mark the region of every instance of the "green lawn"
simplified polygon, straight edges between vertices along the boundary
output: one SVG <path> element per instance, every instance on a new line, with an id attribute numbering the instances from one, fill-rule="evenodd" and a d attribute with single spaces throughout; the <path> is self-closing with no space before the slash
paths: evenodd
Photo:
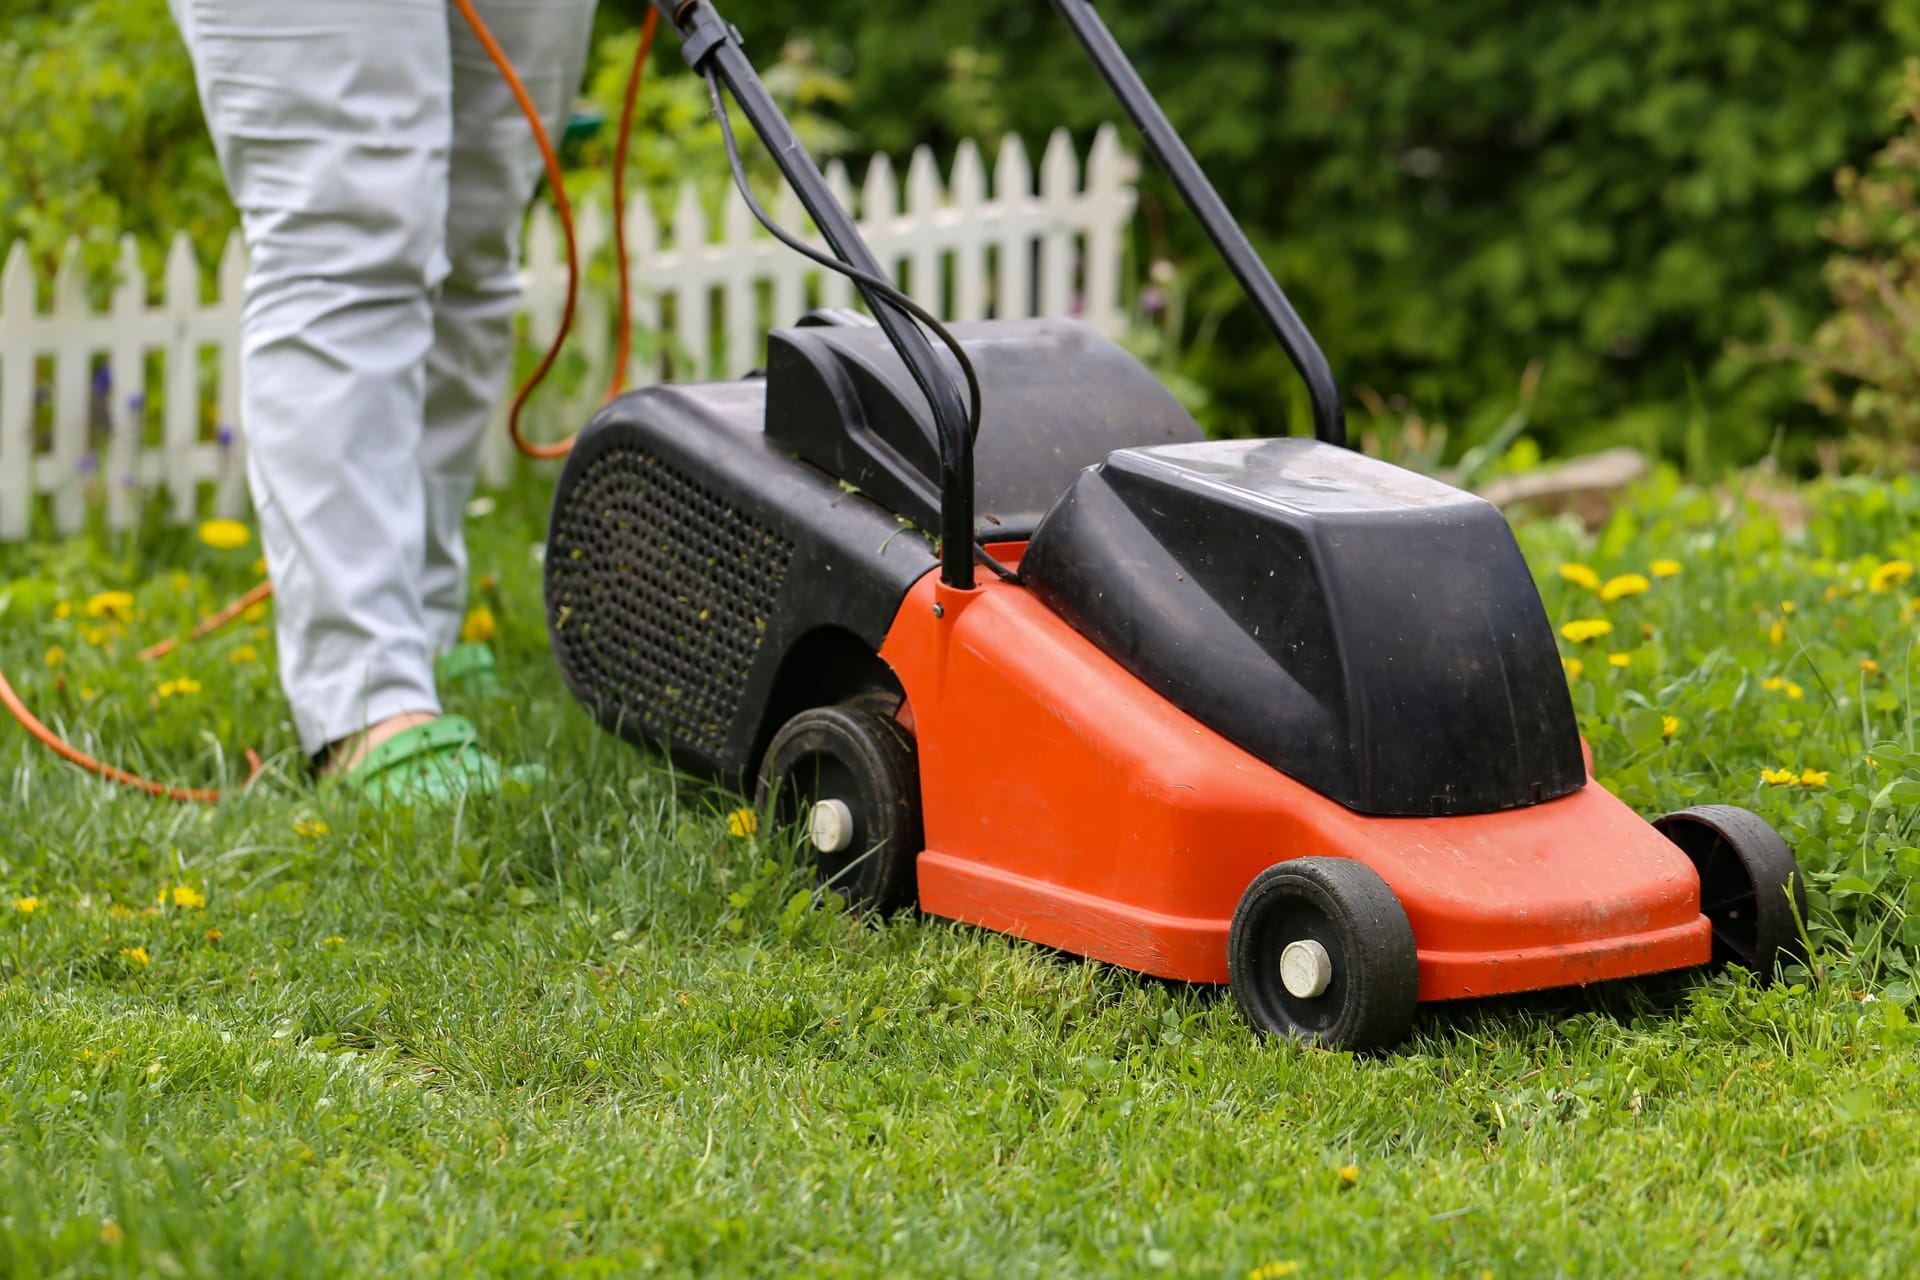
<path id="1" fill-rule="evenodd" d="M 255 791 L 212 809 L 159 803 L 83 777 L 0 720 L 0 1273 L 8 1275 L 508 1273 L 1418 1275 L 1901 1275 L 1920 1257 L 1920 1061 L 1911 1020 L 1920 775 L 1912 704 L 1920 494 L 1911 483 L 1845 482 L 1757 501 L 1651 485 L 1596 538 L 1546 519 L 1521 529 L 1554 621 L 1607 620 L 1611 633 L 1563 648 L 1602 777 L 1645 813 L 1710 799 L 1753 806 L 1788 833 L 1813 884 L 1815 966 L 1768 990 L 1738 974 L 1428 1009 L 1403 1053 L 1376 1061 L 1255 1042 L 1221 991 L 1167 985 L 936 920 L 861 921 L 813 900 L 786 841 L 729 833 L 740 799 L 684 778 L 591 729 L 547 662 L 538 603 L 539 492 L 530 484 L 475 523 L 477 574 L 492 575 L 508 696 L 464 709 L 504 757 L 549 762 L 548 788 L 447 814 L 378 815 L 303 782 L 261 621 L 245 622 L 149 670 L 131 654 L 248 585 L 256 547 L 216 552 L 184 532 L 0 550 L 0 662 L 31 705 L 106 756 L 178 782 L 234 782 L 248 744 L 270 757 Z M 1612 599 L 1559 573 L 1574 564 L 1646 589 Z"/>

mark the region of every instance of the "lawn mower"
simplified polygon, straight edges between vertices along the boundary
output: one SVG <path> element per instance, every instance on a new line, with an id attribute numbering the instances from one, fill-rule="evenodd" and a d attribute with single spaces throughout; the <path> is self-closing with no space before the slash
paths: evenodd
<path id="1" fill-rule="evenodd" d="M 758 79 L 735 31 L 706 0 L 655 1 L 711 92 L 743 197 L 776 236 L 853 279 L 872 314 L 819 310 L 769 333 L 765 369 L 736 382 L 652 387 L 616 398 L 583 430 L 558 479 L 547 542 L 545 596 L 552 647 L 570 689 L 603 727 L 729 785 L 754 786 L 770 820 L 799 829 L 823 884 L 880 913 L 909 907 L 1164 978 L 1226 984 L 1257 1031 L 1348 1050 L 1383 1050 L 1409 1034 L 1417 1003 L 1552 988 L 1733 961 L 1765 976 L 1796 951 L 1806 900 L 1793 857 L 1777 833 L 1747 810 L 1711 804 L 1644 821 L 1595 781 L 1544 606 L 1505 518 L 1477 496 L 1349 450 L 1337 385 L 1323 354 L 1087 0 L 1053 0 L 1308 386 L 1314 436 L 1210 441 L 1146 367 L 1090 329 L 1064 318 L 941 325 L 891 284 Z M 722 86 L 756 129 L 832 253 L 823 254 L 771 224 L 741 174 Z"/>

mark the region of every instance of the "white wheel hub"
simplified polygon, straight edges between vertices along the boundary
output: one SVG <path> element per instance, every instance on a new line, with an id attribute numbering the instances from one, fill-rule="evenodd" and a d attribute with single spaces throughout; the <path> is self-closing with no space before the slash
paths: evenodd
<path id="1" fill-rule="evenodd" d="M 854 822 L 852 812 L 846 803 L 836 798 L 815 802 L 810 812 L 808 824 L 809 838 L 816 849 L 823 853 L 836 853 L 844 850 L 853 842 Z"/>
<path id="2" fill-rule="evenodd" d="M 1326 991 L 1333 977 L 1333 967 L 1330 955 L 1320 942 L 1310 939 L 1293 941 L 1284 948 L 1280 958 L 1280 968 L 1283 985 L 1291 996 L 1302 999 L 1318 997 Z"/>

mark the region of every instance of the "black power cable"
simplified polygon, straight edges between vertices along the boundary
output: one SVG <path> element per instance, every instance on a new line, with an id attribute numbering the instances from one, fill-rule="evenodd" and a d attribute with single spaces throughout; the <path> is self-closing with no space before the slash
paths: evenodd
<path id="1" fill-rule="evenodd" d="M 813 249 L 777 225 L 752 192 L 746 176 L 717 73 L 710 68 L 704 71 L 714 112 L 719 122 L 734 184 L 756 220 L 781 243 L 811 261 L 844 276 L 870 294 L 882 298 L 921 324 L 953 354 L 964 376 L 969 396 L 968 439 L 977 441 L 980 425 L 982 395 L 977 373 L 964 348 L 939 319 L 889 281 Z M 972 546 L 975 558 L 1003 581 L 1018 583 L 1018 575 L 997 561 L 977 540 Z M 932 390 L 910 360 L 906 365 L 937 419 L 939 410 Z"/>

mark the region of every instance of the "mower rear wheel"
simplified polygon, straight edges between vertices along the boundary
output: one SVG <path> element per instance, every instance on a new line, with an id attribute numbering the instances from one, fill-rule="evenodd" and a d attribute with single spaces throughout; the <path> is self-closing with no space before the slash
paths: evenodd
<path id="1" fill-rule="evenodd" d="M 808 709 L 791 718 L 774 736 L 763 763 L 757 794 L 758 805 L 782 828 L 798 830 L 813 852 L 818 882 L 839 892 L 851 905 L 887 915 L 916 902 L 916 861 L 923 845 L 916 752 L 912 736 L 895 719 L 855 704 Z"/>
<path id="2" fill-rule="evenodd" d="M 1416 943 L 1404 909 L 1378 873 L 1350 859 L 1315 857 L 1278 863 L 1257 876 L 1243 894 L 1230 927 L 1228 959 L 1230 985 L 1243 1014 L 1260 1034 L 1291 1037 L 1311 1046 L 1358 1051 L 1383 1051 L 1401 1042 L 1411 1030 L 1418 987 Z"/>
<path id="3" fill-rule="evenodd" d="M 1689 856 L 1701 880 L 1701 911 L 1713 926 L 1712 968 L 1737 963 L 1765 981 L 1773 978 L 1783 963 L 1804 958 L 1800 928 L 1808 913 L 1804 879 L 1783 837 L 1763 819 L 1746 809 L 1728 805 L 1703 805 L 1671 813 L 1656 820 L 1653 826 Z"/>

